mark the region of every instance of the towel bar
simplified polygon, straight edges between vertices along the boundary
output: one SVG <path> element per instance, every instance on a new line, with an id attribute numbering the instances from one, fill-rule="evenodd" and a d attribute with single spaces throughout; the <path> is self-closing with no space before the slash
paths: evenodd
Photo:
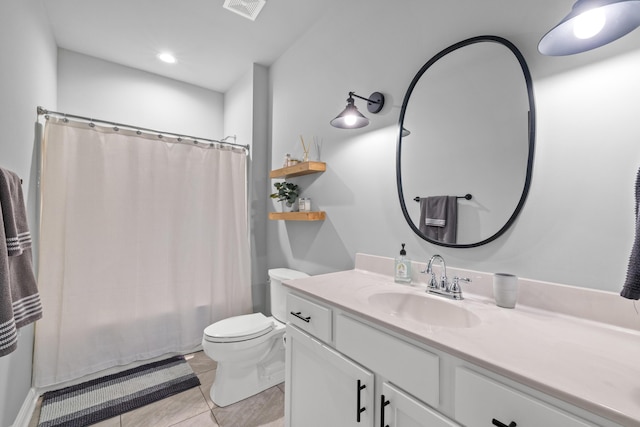
<path id="1" fill-rule="evenodd" d="M 471 194 L 467 194 L 464 196 L 456 196 L 458 199 L 463 198 L 467 200 L 471 200 L 472 199 L 472 195 Z M 417 202 L 419 202 L 421 198 L 419 197 L 415 197 L 413 200 Z"/>

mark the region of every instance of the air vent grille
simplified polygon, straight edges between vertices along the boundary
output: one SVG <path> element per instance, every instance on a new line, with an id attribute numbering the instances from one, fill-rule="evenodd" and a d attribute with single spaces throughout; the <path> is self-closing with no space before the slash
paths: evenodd
<path id="1" fill-rule="evenodd" d="M 225 0 L 223 7 L 253 21 L 255 20 L 262 9 L 266 2 L 265 0 Z"/>

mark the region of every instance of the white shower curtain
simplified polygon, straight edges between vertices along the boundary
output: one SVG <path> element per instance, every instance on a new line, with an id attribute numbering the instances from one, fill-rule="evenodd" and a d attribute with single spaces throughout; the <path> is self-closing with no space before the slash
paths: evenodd
<path id="1" fill-rule="evenodd" d="M 36 328 L 34 367 L 34 386 L 42 387 L 74 379 L 107 368 L 174 352 L 187 352 L 200 344 L 204 327 L 219 319 L 251 312 L 251 299 L 245 150 L 197 145 L 168 138 L 72 122 L 68 123 L 51 118 L 46 124 L 43 151 L 41 187 L 41 226 L 38 279 L 44 313 Z"/>

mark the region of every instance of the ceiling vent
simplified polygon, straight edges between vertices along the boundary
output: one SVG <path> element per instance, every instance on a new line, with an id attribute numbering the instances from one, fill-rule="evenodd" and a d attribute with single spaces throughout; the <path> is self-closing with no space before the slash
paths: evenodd
<path id="1" fill-rule="evenodd" d="M 227 9 L 253 21 L 255 20 L 265 4 L 267 0 L 225 0 L 223 7 Z"/>

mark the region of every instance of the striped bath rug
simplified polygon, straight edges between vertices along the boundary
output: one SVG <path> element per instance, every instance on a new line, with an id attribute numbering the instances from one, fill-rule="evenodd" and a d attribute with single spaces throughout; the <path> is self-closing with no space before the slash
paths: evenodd
<path id="1" fill-rule="evenodd" d="M 111 418 L 199 385 L 200 381 L 182 355 L 155 362 L 58 390 L 44 393 L 38 427 L 84 427 Z"/>

